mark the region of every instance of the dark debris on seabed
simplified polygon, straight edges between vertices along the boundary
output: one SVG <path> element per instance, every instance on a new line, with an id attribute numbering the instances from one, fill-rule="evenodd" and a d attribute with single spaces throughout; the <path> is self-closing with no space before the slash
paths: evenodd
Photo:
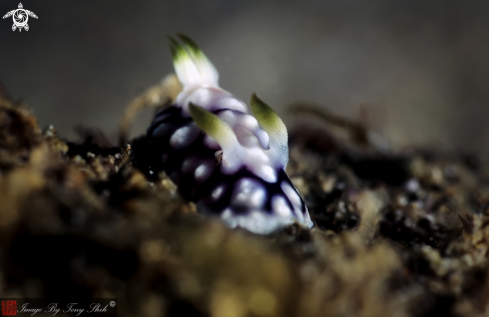
<path id="1" fill-rule="evenodd" d="M 271 236 L 257 236 L 242 230 L 230 230 L 217 220 L 199 216 L 194 204 L 181 200 L 176 186 L 162 173 L 149 173 L 150 168 L 142 162 L 134 162 L 134 151 L 145 151 L 137 144 L 114 147 L 97 131 L 82 130 L 83 141 L 69 142 L 61 139 L 52 126 L 42 130 L 26 105 L 13 101 L 1 90 L 0 104 L 0 297 L 118 297 L 120 316 L 205 316 L 228 317 L 255 316 L 469 316 L 487 316 L 489 312 L 489 268 L 487 257 L 489 242 L 489 163 L 480 159 L 420 151 L 392 154 L 365 143 L 338 141 L 327 127 L 310 133 L 303 129 L 291 130 L 289 175 L 306 201 L 316 226 L 312 231 L 293 225 Z"/>

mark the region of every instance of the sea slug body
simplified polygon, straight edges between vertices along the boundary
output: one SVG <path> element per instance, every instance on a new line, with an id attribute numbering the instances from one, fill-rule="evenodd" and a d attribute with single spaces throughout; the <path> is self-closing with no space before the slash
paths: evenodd
<path id="1" fill-rule="evenodd" d="M 183 44 L 171 39 L 171 46 L 176 74 L 183 87 L 174 104 L 159 111 L 155 116 L 147 132 L 147 139 L 150 144 L 152 156 L 156 157 L 162 168 L 178 186 L 181 193 L 185 198 L 196 202 L 198 209 L 202 213 L 219 217 L 231 228 L 240 227 L 259 234 L 269 234 L 293 223 L 308 227 L 313 226 L 305 203 L 285 172 L 285 168 L 288 161 L 288 138 L 285 125 L 272 109 L 253 94 L 251 100 L 251 108 L 253 115 L 249 114 L 245 103 L 219 87 L 217 71 L 195 43 L 186 36 L 178 35 Z"/>

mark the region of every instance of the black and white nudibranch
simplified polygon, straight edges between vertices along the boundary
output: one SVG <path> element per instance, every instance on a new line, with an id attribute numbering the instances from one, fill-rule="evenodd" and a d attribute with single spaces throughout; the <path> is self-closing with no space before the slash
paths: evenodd
<path id="1" fill-rule="evenodd" d="M 285 172 L 285 168 L 288 161 L 288 135 L 284 123 L 270 107 L 254 95 L 251 99 L 251 110 L 253 115 L 249 114 L 245 103 L 218 86 L 218 72 L 196 44 L 186 36 L 179 35 L 183 45 L 170 38 L 175 72 L 183 88 L 172 105 L 157 112 L 147 132 L 147 138 L 154 161 L 158 161 L 160 166 L 178 186 L 180 193 L 186 198 L 195 202 L 200 213 L 217 216 L 231 228 L 240 227 L 259 234 L 268 234 L 291 224 L 296 223 L 309 228 L 313 226 L 305 203 Z"/>

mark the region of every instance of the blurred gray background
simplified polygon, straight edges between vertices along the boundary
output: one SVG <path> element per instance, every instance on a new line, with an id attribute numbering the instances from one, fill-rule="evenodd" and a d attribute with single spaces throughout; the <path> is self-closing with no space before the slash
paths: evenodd
<path id="1" fill-rule="evenodd" d="M 390 141 L 395 148 L 426 147 L 487 153 L 489 148 L 489 127 L 486 123 L 489 113 L 489 1 L 351 1 L 254 1 L 208 0 L 204 1 L 28 0 L 22 2 L 25 8 L 37 14 L 39 19 L 29 18 L 30 31 L 11 32 L 12 18 L 0 20 L 0 80 L 13 97 L 23 100 L 33 109 L 43 127 L 53 123 L 63 137 L 74 138 L 73 127 L 80 124 L 90 127 L 101 127 L 110 136 L 115 138 L 117 124 L 125 106 L 130 100 L 173 70 L 166 36 L 180 32 L 188 35 L 196 41 L 219 70 L 221 86 L 248 102 L 251 93 L 255 92 L 283 115 L 290 104 L 302 101 L 314 103 L 345 117 L 362 120 Z M 151 113 L 142 113 L 132 131 L 134 136 L 143 133 L 151 118 Z M 20 1 L 0 0 L 0 16 L 17 7 Z M 291 125 L 296 118 L 288 117 L 287 122 Z"/>

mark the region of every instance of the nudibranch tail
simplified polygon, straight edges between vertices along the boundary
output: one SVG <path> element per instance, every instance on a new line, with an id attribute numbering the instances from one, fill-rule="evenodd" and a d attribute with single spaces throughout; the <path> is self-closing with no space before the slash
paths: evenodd
<path id="1" fill-rule="evenodd" d="M 218 80 L 219 76 L 217 71 L 211 62 L 207 58 L 205 55 L 193 41 L 184 35 L 178 34 L 184 45 L 182 45 L 171 37 L 169 37 L 171 44 L 171 50 L 174 62 L 174 66 L 177 76 L 185 88 L 187 87 L 201 85 L 214 86 L 218 86 Z"/>

